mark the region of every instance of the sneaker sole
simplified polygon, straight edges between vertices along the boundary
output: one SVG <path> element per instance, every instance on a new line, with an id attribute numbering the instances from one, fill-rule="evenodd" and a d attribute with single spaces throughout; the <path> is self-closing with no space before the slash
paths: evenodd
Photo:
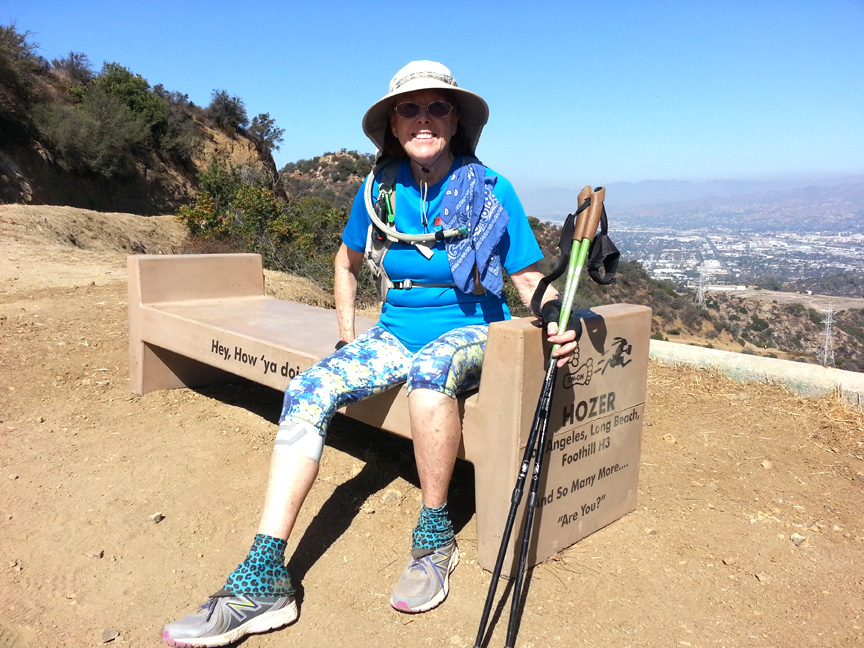
<path id="1" fill-rule="evenodd" d="M 167 632 L 163 633 L 162 641 L 169 646 L 199 648 L 206 648 L 224 646 L 237 641 L 244 636 L 252 634 L 258 634 L 281 628 L 295 621 L 298 617 L 298 610 L 296 600 L 292 600 L 286 606 L 280 609 L 264 613 L 228 632 L 210 637 L 192 638 L 184 640 L 176 640 L 171 638 Z"/>
<path id="2" fill-rule="evenodd" d="M 413 614 L 425 612 L 434 608 L 441 604 L 446 598 L 449 592 L 449 576 L 458 564 L 459 560 L 459 554 L 458 547 L 455 547 L 447 573 L 445 575 L 442 590 L 426 603 L 416 608 L 409 608 L 405 602 L 395 603 L 391 597 L 390 604 L 397 611 L 409 614 Z"/>

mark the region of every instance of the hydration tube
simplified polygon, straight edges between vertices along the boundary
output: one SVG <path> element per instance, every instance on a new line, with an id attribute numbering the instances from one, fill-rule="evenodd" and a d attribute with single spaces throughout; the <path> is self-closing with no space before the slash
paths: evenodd
<path id="1" fill-rule="evenodd" d="M 365 182 L 364 194 L 365 206 L 372 222 L 384 235 L 389 241 L 413 244 L 433 244 L 438 241 L 456 237 L 466 236 L 468 232 L 465 226 L 423 234 L 408 234 L 402 233 L 380 219 L 376 213 L 372 199 L 372 188 L 375 170 L 370 173 Z"/>

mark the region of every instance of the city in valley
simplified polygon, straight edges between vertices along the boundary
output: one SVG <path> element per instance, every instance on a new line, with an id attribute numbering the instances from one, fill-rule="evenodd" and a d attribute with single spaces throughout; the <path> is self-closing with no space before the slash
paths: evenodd
<path id="1" fill-rule="evenodd" d="M 652 278 L 669 281 L 679 287 L 696 289 L 701 281 L 706 290 L 746 290 L 746 284 L 758 279 L 775 278 L 782 282 L 848 272 L 864 277 L 864 233 L 817 233 L 783 232 L 740 233 L 705 230 L 672 231 L 668 228 L 645 228 L 619 225 L 613 236 L 624 260 L 638 260 Z"/>
<path id="2" fill-rule="evenodd" d="M 620 250 L 622 260 L 637 260 L 652 278 L 671 282 L 677 289 L 746 290 L 747 285 L 790 290 L 789 283 L 819 284 L 812 280 L 841 275 L 864 279 L 864 176 L 817 180 L 813 177 L 804 182 L 780 181 L 741 181 L 612 183 L 606 196 L 610 236 Z M 528 197 L 539 208 L 557 206 L 574 203 L 573 195 L 551 194 L 547 205 L 539 201 L 540 194 Z M 551 222 L 563 222 L 560 210 Z M 842 287 L 831 294 L 842 294 Z"/>

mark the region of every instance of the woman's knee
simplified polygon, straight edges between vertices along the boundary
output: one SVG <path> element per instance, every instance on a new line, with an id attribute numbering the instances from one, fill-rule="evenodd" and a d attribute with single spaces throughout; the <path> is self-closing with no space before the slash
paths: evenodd
<path id="1" fill-rule="evenodd" d="M 320 462 L 325 442 L 325 434 L 312 425 L 306 422 L 287 418 L 280 423 L 275 442 L 275 449 L 285 448 L 290 451 L 307 457 L 315 461 Z"/>
<path id="2" fill-rule="evenodd" d="M 409 393 L 414 389 L 427 389 L 445 394 L 451 397 L 478 388 L 486 340 L 486 327 L 467 327 L 450 333 L 424 347 L 415 357 L 410 368 L 407 381 Z"/>

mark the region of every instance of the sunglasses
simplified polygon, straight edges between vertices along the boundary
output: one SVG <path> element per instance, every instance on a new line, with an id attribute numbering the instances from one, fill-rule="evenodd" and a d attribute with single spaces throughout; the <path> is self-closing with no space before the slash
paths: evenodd
<path id="1" fill-rule="evenodd" d="M 424 106 L 411 102 L 404 102 L 396 105 L 393 109 L 400 118 L 411 119 L 416 118 L 420 113 L 421 109 L 425 108 L 429 116 L 438 119 L 443 118 L 450 114 L 453 108 L 451 104 L 445 101 L 434 101 Z"/>

